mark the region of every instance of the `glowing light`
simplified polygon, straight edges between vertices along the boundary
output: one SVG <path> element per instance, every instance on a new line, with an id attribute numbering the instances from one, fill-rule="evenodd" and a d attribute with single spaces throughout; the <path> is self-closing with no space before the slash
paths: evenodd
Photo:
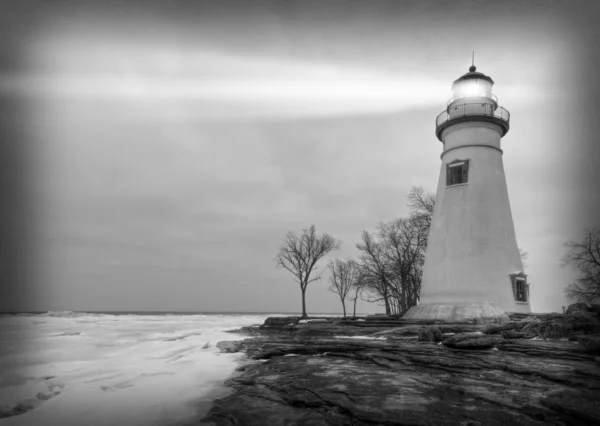
<path id="1" fill-rule="evenodd" d="M 461 85 L 459 89 L 459 93 L 460 97 L 485 97 L 488 90 L 487 84 L 483 82 L 475 81 L 469 81 Z"/>

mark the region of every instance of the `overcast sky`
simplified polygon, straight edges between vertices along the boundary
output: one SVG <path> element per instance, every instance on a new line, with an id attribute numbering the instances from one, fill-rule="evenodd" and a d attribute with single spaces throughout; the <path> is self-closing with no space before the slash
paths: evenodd
<path id="1" fill-rule="evenodd" d="M 407 215 L 406 196 L 413 185 L 436 191 L 442 145 L 434 135 L 434 119 L 445 107 L 452 81 L 468 71 L 473 49 L 478 70 L 492 76 L 500 103 L 511 112 L 511 130 L 503 140 L 504 163 L 518 243 L 529 255 L 527 261 L 533 311 L 558 311 L 566 303 L 562 292 L 574 274 L 559 265 L 567 239 L 580 239 L 584 228 L 599 226 L 598 97 L 598 7 L 594 1 L 289 1 L 51 2 L 21 3 L 3 14 L 2 52 L 10 56 L 0 70 L 0 96 L 18 101 L 19 142 L 28 148 L 28 189 L 37 215 L 31 227 L 31 245 L 40 256 L 25 267 L 36 271 L 37 278 L 25 287 L 4 292 L 3 310 L 99 310 L 300 311 L 300 291 L 289 272 L 275 268 L 274 258 L 285 234 L 312 225 L 343 240 L 342 250 L 332 256 L 352 259 L 363 228 L 373 230 L 376 223 Z M 324 281 L 311 284 L 307 294 L 308 312 L 338 312 L 339 302 Z M 361 311 L 380 312 L 384 308 L 362 302 Z"/>

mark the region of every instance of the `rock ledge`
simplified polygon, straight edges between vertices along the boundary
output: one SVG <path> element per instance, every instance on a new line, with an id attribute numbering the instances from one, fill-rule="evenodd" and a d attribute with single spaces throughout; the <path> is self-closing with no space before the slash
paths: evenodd
<path id="1" fill-rule="evenodd" d="M 216 401 L 204 421 L 219 425 L 275 426 L 302 425 L 499 425 L 600 425 L 600 357 L 598 315 L 576 315 L 574 311 L 568 315 L 554 314 L 513 315 L 507 324 L 433 323 L 414 322 L 383 316 L 361 318 L 362 321 L 332 318 L 317 322 L 301 322 L 298 317 L 268 318 L 260 328 L 250 327 L 241 331 L 253 337 L 239 342 L 220 342 L 219 347 L 225 351 L 242 351 L 255 361 L 241 368 L 242 374 L 226 382 L 235 392 Z"/>

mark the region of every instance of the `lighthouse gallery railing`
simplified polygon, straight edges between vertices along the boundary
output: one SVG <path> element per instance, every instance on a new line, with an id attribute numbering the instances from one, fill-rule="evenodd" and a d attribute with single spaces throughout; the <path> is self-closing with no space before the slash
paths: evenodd
<path id="1" fill-rule="evenodd" d="M 478 115 L 488 116 L 497 118 L 508 123 L 510 119 L 510 113 L 502 107 L 498 107 L 494 110 L 494 105 L 486 103 L 465 103 L 463 104 L 455 105 L 444 111 L 436 117 L 436 128 L 448 121 L 465 116 Z"/>

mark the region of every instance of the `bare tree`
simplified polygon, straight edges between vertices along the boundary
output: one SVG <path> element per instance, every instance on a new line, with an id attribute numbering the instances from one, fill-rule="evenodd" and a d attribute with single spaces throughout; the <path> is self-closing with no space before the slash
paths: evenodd
<path id="1" fill-rule="evenodd" d="M 303 229 L 302 233 L 298 235 L 292 232 L 288 233 L 276 257 L 276 266 L 285 268 L 294 275 L 301 288 L 302 302 L 302 317 L 307 317 L 306 308 L 305 295 L 308 284 L 321 278 L 320 274 L 316 272 L 316 268 L 317 262 L 330 252 L 339 249 L 340 245 L 340 241 L 325 233 L 321 237 L 317 236 L 315 226 L 311 225 L 308 229 Z"/>
<path id="2" fill-rule="evenodd" d="M 364 287 L 375 302 L 383 301 L 388 315 L 403 313 L 419 302 L 422 272 L 424 264 L 425 252 L 435 204 L 435 196 L 431 193 L 425 193 L 423 189 L 418 187 L 413 187 L 408 196 L 411 215 L 407 218 L 401 218 L 377 225 L 377 231 L 375 235 L 371 235 L 365 230 L 362 235 L 362 240 L 357 246 L 361 253 L 359 257 L 360 263 L 361 277 Z"/>
<path id="3" fill-rule="evenodd" d="M 330 278 L 331 285 L 329 290 L 339 295 L 343 308 L 343 316 L 346 317 L 346 308 L 345 301 L 356 280 L 358 273 L 358 269 L 355 261 L 353 260 L 344 261 L 339 259 L 336 259 L 329 262 L 328 267 L 331 273 Z"/>
<path id="4" fill-rule="evenodd" d="M 397 219 L 379 225 L 379 234 L 386 248 L 385 253 L 389 270 L 391 271 L 391 291 L 394 296 L 398 314 L 402 314 L 418 303 L 420 295 L 422 268 L 424 264 L 424 259 L 429 227 L 426 219 L 420 216 L 415 216 L 408 218 Z"/>
<path id="5" fill-rule="evenodd" d="M 567 296 L 579 302 L 600 302 L 600 229 L 593 229 L 586 232 L 582 243 L 570 241 L 565 244 L 569 251 L 563 258 L 562 266 L 570 266 L 576 269 L 580 275 L 578 279 L 569 285 L 565 291 Z"/>

